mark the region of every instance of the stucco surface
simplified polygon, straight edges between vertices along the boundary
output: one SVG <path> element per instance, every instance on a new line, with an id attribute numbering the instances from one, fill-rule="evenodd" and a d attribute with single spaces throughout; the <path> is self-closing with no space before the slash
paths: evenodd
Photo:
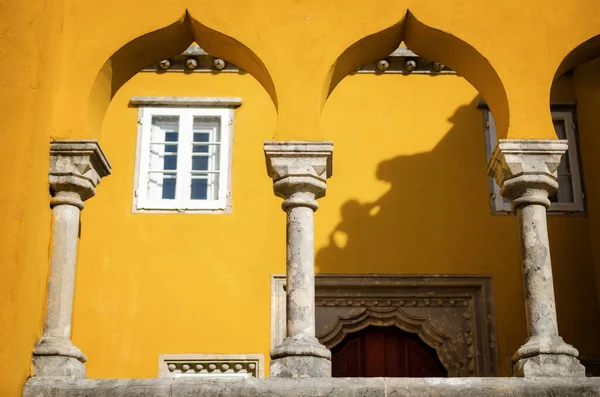
<path id="1" fill-rule="evenodd" d="M 384 80 L 377 76 L 343 79 L 332 92 L 333 73 L 362 60 L 349 48 L 366 37 L 369 56 L 381 56 L 399 37 L 408 8 L 414 16 L 405 39 L 418 52 L 453 67 L 476 86 L 504 122 L 504 134 L 511 138 L 553 137 L 547 102 L 555 71 L 571 51 L 600 32 L 597 1 L 459 2 L 448 0 L 383 3 L 299 1 L 291 5 L 280 2 L 210 1 L 25 0 L 0 2 L 0 132 L 4 140 L 0 152 L 2 183 L 12 188 L 0 192 L 2 238 L 0 312 L 0 392 L 15 397 L 31 370 L 31 351 L 42 332 L 49 259 L 51 221 L 47 180 L 50 138 L 99 138 L 116 171 L 104 184 L 105 194 L 91 201 L 82 219 L 82 236 L 74 306 L 73 339 L 95 363 L 88 368 L 91 376 L 154 376 L 157 353 L 207 349 L 200 343 L 190 348 L 191 334 L 170 338 L 182 323 L 197 330 L 194 341 L 220 334 L 220 351 L 268 351 L 268 331 L 253 329 L 244 335 L 239 324 L 268 323 L 268 274 L 283 272 L 283 220 L 277 199 L 270 193 L 259 148 L 264 139 L 335 139 L 338 150 L 336 173 L 316 221 L 316 271 L 373 272 L 482 272 L 494 274 L 499 318 L 514 319 L 498 336 L 502 355 L 516 348 L 523 341 L 525 330 L 522 289 L 518 272 L 518 243 L 514 218 L 490 218 L 485 183 L 485 165 L 479 120 L 471 106 L 477 92 L 463 81 L 455 86 L 437 78 Z M 131 95 L 166 95 L 243 96 L 244 106 L 236 112 L 238 149 L 234 163 L 245 165 L 234 181 L 235 218 L 134 217 L 131 213 L 135 111 L 126 107 Z M 558 319 L 563 337 L 587 355 L 598 354 L 598 306 L 586 217 L 549 219 L 554 276 L 561 281 L 556 290 Z M 240 64 L 253 73 L 266 89 L 248 75 L 214 79 L 224 86 L 170 81 L 166 74 L 149 83 L 136 78 L 119 90 L 112 75 L 100 73 L 117 51 L 141 36 L 172 25 L 119 58 L 160 60 L 196 39 L 223 58 L 245 58 Z M 204 298 L 218 296 L 219 305 L 205 305 L 191 313 L 190 305 L 181 304 L 180 292 L 206 286 Z M 587 133 L 582 155 L 587 174 L 595 174 L 596 137 Z M 596 225 L 597 191 L 591 176 L 588 203 L 590 219 Z M 380 139 L 377 157 L 363 149 L 365 137 Z M 595 129 L 595 108 L 591 105 L 585 115 L 588 131 Z M 417 246 L 425 234 L 434 250 L 402 249 Z M 409 160 L 412 172 L 390 175 L 386 170 L 404 167 Z M 591 104 L 598 92 L 581 90 L 577 94 Z M 375 259 L 377 270 L 366 267 L 365 254 Z M 192 252 L 189 258 L 172 257 L 168 252 Z M 230 241 L 244 241 L 242 248 L 232 250 Z M 457 236 L 478 236 L 474 245 Z M 176 239 L 171 231 L 193 230 Z M 359 252 L 356 247 L 371 241 L 370 249 Z M 214 327 L 201 320 L 214 315 Z M 168 327 L 153 321 L 163 315 Z M 161 250 L 152 250 L 159 235 Z M 137 250 L 123 243 L 132 238 Z M 409 227 L 398 227 L 400 217 Z"/>

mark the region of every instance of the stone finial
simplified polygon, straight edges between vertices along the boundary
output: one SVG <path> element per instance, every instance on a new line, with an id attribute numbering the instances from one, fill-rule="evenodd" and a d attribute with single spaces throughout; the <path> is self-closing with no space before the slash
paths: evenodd
<path id="1" fill-rule="evenodd" d="M 326 179 L 332 175 L 332 169 L 333 143 L 329 141 L 266 141 L 264 145 L 268 174 L 273 180 L 274 195 L 285 199 L 284 208 L 295 203 L 299 200 L 316 209 L 317 205 L 315 200 L 324 196 L 326 192 Z"/>
<path id="2" fill-rule="evenodd" d="M 71 192 L 79 194 L 81 202 L 95 195 L 95 188 L 100 182 L 101 178 L 111 173 L 111 166 L 97 141 L 93 140 L 70 140 L 68 141 L 55 141 L 51 143 L 50 154 L 50 164 L 49 181 L 55 198 L 52 204 L 56 205 L 61 192 Z M 82 204 L 75 204 L 76 205 L 82 207 Z"/>
<path id="3" fill-rule="evenodd" d="M 558 187 L 557 176 L 557 170 L 563 155 L 568 149 L 567 140 L 504 140 L 500 139 L 495 149 L 488 165 L 488 174 L 493 177 L 501 188 L 501 195 L 513 201 L 513 209 L 525 203 L 537 203 L 549 208 L 550 202 L 547 197 L 555 192 Z"/>

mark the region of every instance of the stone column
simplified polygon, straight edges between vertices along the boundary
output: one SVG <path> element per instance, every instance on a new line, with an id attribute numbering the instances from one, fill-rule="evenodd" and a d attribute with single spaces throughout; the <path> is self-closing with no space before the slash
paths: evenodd
<path id="1" fill-rule="evenodd" d="M 546 221 L 546 211 L 550 204 L 548 197 L 554 193 L 558 187 L 556 171 L 562 156 L 568 148 L 566 140 L 500 140 L 495 149 L 488 167 L 489 174 L 494 177 L 501 189 L 501 195 L 512 201 L 512 209 L 516 211 L 519 225 L 528 335 L 527 341 L 513 356 L 515 375 L 527 377 L 560 376 L 585 376 L 584 368 L 577 359 L 578 351 L 559 336 L 556 311 L 548 233 Z"/>
<path id="2" fill-rule="evenodd" d="M 80 222 L 80 212 L 84 206 L 84 201 L 95 195 L 95 188 L 103 177 L 110 174 L 110 164 L 96 141 L 86 140 L 56 141 L 51 143 L 49 180 L 52 196 L 50 203 L 53 211 L 52 245 L 48 289 L 46 318 L 42 337 L 35 346 L 33 354 L 34 376 L 85 377 L 85 355 L 71 341 L 71 327 L 75 273 Z"/>
<path id="3" fill-rule="evenodd" d="M 326 179 L 331 176 L 333 143 L 325 141 L 306 142 L 302 141 L 282 141 L 280 142 L 265 142 L 264 148 L 267 162 L 268 175 L 273 179 L 274 194 L 285 199 L 282 205 L 283 210 L 287 212 L 286 269 L 287 279 L 286 286 L 287 302 L 286 306 L 287 336 L 281 344 L 273 349 L 271 357 L 270 377 L 331 377 L 331 353 L 315 338 L 315 293 L 314 270 L 314 212 L 318 208 L 317 199 L 326 195 Z"/>

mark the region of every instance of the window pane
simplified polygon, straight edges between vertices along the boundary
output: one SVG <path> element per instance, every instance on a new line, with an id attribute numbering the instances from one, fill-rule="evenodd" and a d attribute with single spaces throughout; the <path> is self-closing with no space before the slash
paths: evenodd
<path id="1" fill-rule="evenodd" d="M 165 142 L 178 142 L 178 133 L 176 132 L 167 132 L 165 135 Z M 177 148 L 178 150 L 177 144 L 173 144 L 175 145 L 165 145 L 165 152 L 170 153 L 177 153 Z"/>
<path id="2" fill-rule="evenodd" d="M 210 158 L 207 156 L 193 156 L 192 163 L 192 170 L 195 171 L 205 171 L 209 170 L 209 162 Z"/>
<path id="3" fill-rule="evenodd" d="M 566 120 L 560 119 L 556 120 L 553 120 L 554 127 L 557 135 L 559 139 L 567 139 L 565 121 Z M 569 154 L 568 150 L 563 156 L 560 164 L 558 170 L 558 175 L 565 174 L 570 174 Z M 573 144 L 570 141 L 569 144 Z"/>
<path id="4" fill-rule="evenodd" d="M 163 169 L 166 170 L 176 170 L 177 168 L 177 155 L 165 155 L 164 158 L 164 164 Z"/>
<path id="5" fill-rule="evenodd" d="M 176 178 L 168 178 L 163 180 L 163 186 L 162 199 L 175 199 L 176 183 Z"/>
<path id="6" fill-rule="evenodd" d="M 190 198 L 193 200 L 214 200 L 218 199 L 218 194 L 219 180 L 218 175 L 214 174 L 207 175 L 193 175 L 191 183 L 191 194 Z"/>
<path id="7" fill-rule="evenodd" d="M 567 151 L 562 157 L 557 171 L 559 187 L 557 192 L 550 198 L 551 202 L 568 203 L 574 202 L 572 181 L 570 165 L 569 152 Z M 555 119 L 553 122 L 555 131 L 559 139 L 567 139 L 567 131 L 564 119 Z M 570 145 L 574 143 L 569 142 Z"/>
<path id="8" fill-rule="evenodd" d="M 149 173 L 147 195 L 149 200 L 171 199 L 175 199 L 176 185 L 177 181 L 176 174 L 156 173 Z"/>
<path id="9" fill-rule="evenodd" d="M 204 179 L 194 178 L 191 182 L 191 199 L 196 200 L 204 200 L 208 199 L 208 180 Z"/>
<path id="10" fill-rule="evenodd" d="M 565 202 L 569 203 L 574 202 L 572 180 L 570 175 L 563 176 L 559 175 L 558 178 L 559 188 L 556 194 L 557 200 L 559 202 L 565 203 Z"/>
<path id="11" fill-rule="evenodd" d="M 152 120 L 150 142 L 150 148 L 149 169 L 154 171 L 167 170 L 176 170 L 177 166 L 177 156 L 178 148 L 177 144 L 178 140 L 179 116 L 154 116 Z M 176 144 L 166 144 L 163 142 L 173 142 Z"/>
<path id="12" fill-rule="evenodd" d="M 194 132 L 193 137 L 193 142 L 209 142 L 210 140 L 210 133 L 206 132 Z M 193 152 L 196 153 L 208 153 L 209 146 L 205 145 L 203 146 L 194 146 L 193 148 Z M 196 121 L 194 124 L 194 130 L 196 130 Z"/>
<path id="13" fill-rule="evenodd" d="M 221 130 L 221 121 L 220 117 L 194 117 L 193 123 L 192 164 L 192 171 L 219 171 Z M 214 200 L 218 199 L 219 173 L 207 173 L 205 174 L 193 174 L 191 184 L 191 200 Z"/>
<path id="14" fill-rule="evenodd" d="M 154 142 L 178 142 L 179 122 L 179 116 L 153 116 L 152 119 L 150 142 Z"/>
<path id="15" fill-rule="evenodd" d="M 565 124 L 565 120 L 563 119 L 554 119 L 553 122 L 555 131 L 559 139 L 567 139 L 566 132 Z"/>

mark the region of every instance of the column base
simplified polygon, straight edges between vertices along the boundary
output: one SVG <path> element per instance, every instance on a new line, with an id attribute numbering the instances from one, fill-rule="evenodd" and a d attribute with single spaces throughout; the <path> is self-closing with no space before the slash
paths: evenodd
<path id="1" fill-rule="evenodd" d="M 288 337 L 278 346 L 274 348 L 271 354 L 270 377 L 276 378 L 317 377 L 331 377 L 331 352 L 321 344 L 315 337 Z"/>
<path id="2" fill-rule="evenodd" d="M 517 351 L 513 357 L 514 365 L 513 367 L 515 376 L 524 377 L 585 377 L 585 367 L 577 360 L 578 352 L 574 347 L 564 342 L 560 336 L 549 337 L 547 336 L 537 336 L 529 338 L 527 342 Z"/>
<path id="3" fill-rule="evenodd" d="M 86 378 L 86 369 L 84 364 L 87 359 L 81 350 L 72 344 L 72 342 L 68 339 L 52 337 L 42 337 L 35 346 L 33 354 L 34 377 L 55 377 Z"/>

